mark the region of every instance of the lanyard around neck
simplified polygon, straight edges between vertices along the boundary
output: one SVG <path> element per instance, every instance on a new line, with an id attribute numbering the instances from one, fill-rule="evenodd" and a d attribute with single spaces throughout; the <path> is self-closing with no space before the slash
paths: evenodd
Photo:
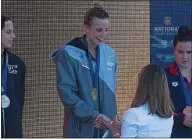
<path id="1" fill-rule="evenodd" d="M 185 97 L 186 103 L 187 105 L 192 106 L 192 93 L 190 88 L 188 88 L 188 86 L 185 80 L 180 71 L 178 66 L 176 64 L 176 68 L 178 72 L 179 76 L 181 80 L 182 85 Z"/>
<path id="2" fill-rule="evenodd" d="M 85 35 L 82 37 L 82 41 L 85 46 L 86 46 L 87 50 L 86 54 L 88 59 L 90 71 L 91 76 L 93 85 L 94 88 L 98 88 L 99 73 L 100 63 L 100 50 L 98 45 L 97 47 L 97 56 L 96 60 L 95 73 L 94 71 L 94 67 L 92 62 L 93 58 L 93 57 L 89 51 L 88 50 L 88 45 Z"/>
<path id="3" fill-rule="evenodd" d="M 7 79 L 8 65 L 8 56 L 6 52 L 5 52 L 3 56 L 4 58 L 2 67 L 1 72 L 1 86 L 2 88 L 1 93 L 2 95 L 6 95 L 7 83 Z"/>

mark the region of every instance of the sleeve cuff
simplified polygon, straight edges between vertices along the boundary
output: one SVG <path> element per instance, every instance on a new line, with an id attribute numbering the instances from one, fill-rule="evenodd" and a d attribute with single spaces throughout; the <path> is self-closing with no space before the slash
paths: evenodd
<path id="1" fill-rule="evenodd" d="M 174 113 L 173 116 L 175 116 L 180 115 L 178 113 Z"/>
<path id="2" fill-rule="evenodd" d="M 95 111 L 92 116 L 90 121 L 92 122 L 96 119 L 99 114 L 99 112 Z"/>
<path id="3" fill-rule="evenodd" d="M 182 124 L 185 119 L 184 114 L 185 113 L 175 113 L 173 114 L 174 118 L 174 125 Z"/>

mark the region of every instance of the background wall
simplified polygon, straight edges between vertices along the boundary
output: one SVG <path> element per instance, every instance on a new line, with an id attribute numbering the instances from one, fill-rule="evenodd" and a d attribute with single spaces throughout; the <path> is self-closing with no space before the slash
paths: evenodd
<path id="1" fill-rule="evenodd" d="M 61 46 L 74 37 L 79 36 L 83 34 L 83 20 L 84 14 L 93 4 L 95 2 L 101 3 L 108 12 L 110 16 L 110 23 L 109 36 L 106 42 L 109 45 L 114 48 L 119 59 L 119 68 L 117 80 L 117 93 L 118 114 L 122 114 L 125 109 L 129 108 L 132 100 L 134 96 L 138 73 L 143 66 L 149 63 L 149 1 L 147 0 L 138 1 L 128 0 L 113 1 L 101 0 L 96 1 L 90 0 L 57 0 L 53 1 L 45 0 L 44 1 L 30 0 L 21 1 L 17 0 L 2 0 L 1 2 L 2 14 L 9 16 L 12 20 L 14 24 L 14 30 L 16 37 L 12 51 L 21 57 L 25 62 L 27 67 L 26 80 L 25 103 L 24 108 L 23 123 L 24 137 L 32 138 L 33 137 L 62 137 L 63 114 L 63 108 L 56 90 L 55 66 L 49 57 L 50 53 L 55 49 Z"/>

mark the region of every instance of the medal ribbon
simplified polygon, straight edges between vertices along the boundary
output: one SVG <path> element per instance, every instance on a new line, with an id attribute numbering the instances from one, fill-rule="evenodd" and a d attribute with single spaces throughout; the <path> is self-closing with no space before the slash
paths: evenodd
<path id="1" fill-rule="evenodd" d="M 95 73 L 94 71 L 94 67 L 92 61 L 93 57 L 89 51 L 87 49 L 87 56 L 89 64 L 92 81 L 93 87 L 94 88 L 98 89 L 99 79 L 99 75 L 100 61 L 100 49 L 101 48 L 97 47 L 97 57 L 96 62 L 97 60 L 96 64 L 97 62 L 95 69 Z M 88 48 L 87 39 L 86 41 L 85 34 L 82 38 L 82 41 L 84 45 Z"/>
<path id="2" fill-rule="evenodd" d="M 92 61 L 92 59 L 94 59 L 90 52 L 87 50 L 87 56 L 89 64 L 91 76 L 93 85 L 93 88 L 96 88 L 97 90 L 98 108 L 100 112 L 100 102 L 99 97 L 100 99 L 99 92 L 99 77 L 100 61 L 100 48 L 101 47 L 97 46 L 97 56 L 96 61 L 95 72 L 94 74 L 94 69 Z M 83 44 L 88 48 L 88 44 L 86 38 L 85 34 L 84 36 L 83 34 L 82 40 Z M 97 134 L 102 132 L 102 130 L 97 131 L 97 129 L 94 134 Z"/>
<path id="3" fill-rule="evenodd" d="M 1 72 L 1 84 L 2 90 L 1 91 L 1 95 L 6 95 L 7 83 L 7 77 L 8 63 L 8 57 L 6 53 L 5 52 L 4 57 L 3 64 Z"/>
<path id="4" fill-rule="evenodd" d="M 7 85 L 7 77 L 8 63 L 8 56 L 5 51 L 3 55 L 4 58 L 2 67 L 1 72 L 1 87 L 2 91 L 1 89 L 1 95 L 6 95 Z M 4 133 L 4 138 L 6 133 L 5 124 L 5 112 L 3 107 L 2 110 L 3 116 L 2 114 L 3 118 L 3 124 L 2 122 L 3 125 L 4 131 L 3 135 Z"/>
<path id="5" fill-rule="evenodd" d="M 191 91 L 192 85 L 190 86 L 191 88 L 188 88 L 188 86 L 185 80 L 180 71 L 178 66 L 176 65 L 177 70 L 179 74 L 181 81 L 184 93 L 187 106 L 192 106 L 192 92 Z"/>

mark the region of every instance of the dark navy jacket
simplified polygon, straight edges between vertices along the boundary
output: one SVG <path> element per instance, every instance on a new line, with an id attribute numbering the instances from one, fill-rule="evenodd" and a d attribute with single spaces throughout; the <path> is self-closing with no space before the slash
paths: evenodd
<path id="1" fill-rule="evenodd" d="M 24 103 L 24 90 L 25 78 L 25 74 L 26 68 L 24 62 L 17 56 L 9 52 L 7 52 L 8 54 L 8 71 L 7 89 L 6 94 L 9 98 L 10 99 L 10 103 L 9 107 L 4 109 L 5 111 L 5 121 L 6 133 L 4 137 L 3 119 L 2 108 L 1 111 L 1 137 L 4 138 L 21 138 L 22 136 L 22 111 Z"/>
<path id="2" fill-rule="evenodd" d="M 175 108 L 174 121 L 173 130 L 172 128 L 172 133 L 171 137 L 174 138 L 192 138 L 192 128 L 187 127 L 182 124 L 183 121 L 185 116 L 184 117 L 183 111 L 186 106 L 186 104 L 184 92 L 180 77 L 178 73 L 176 68 L 176 64 L 174 63 L 173 63 L 166 69 L 165 69 L 167 76 L 169 88 L 170 90 L 171 98 Z"/>

